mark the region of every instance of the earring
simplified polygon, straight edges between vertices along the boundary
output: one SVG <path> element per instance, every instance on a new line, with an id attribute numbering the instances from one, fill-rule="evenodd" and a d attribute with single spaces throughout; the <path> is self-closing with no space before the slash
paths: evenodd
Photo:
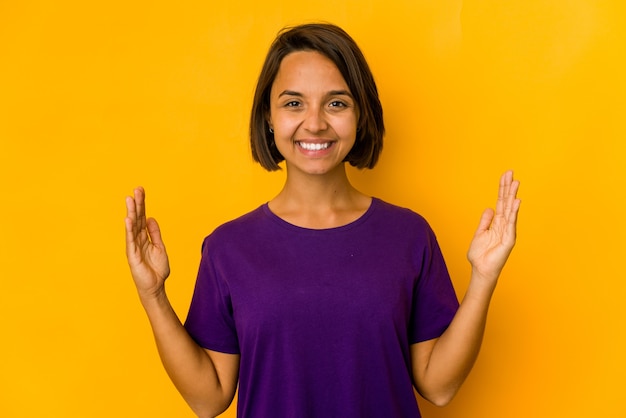
<path id="1" fill-rule="evenodd" d="M 269 132 L 273 134 L 274 132 L 273 128 L 271 127 L 269 127 Z"/>

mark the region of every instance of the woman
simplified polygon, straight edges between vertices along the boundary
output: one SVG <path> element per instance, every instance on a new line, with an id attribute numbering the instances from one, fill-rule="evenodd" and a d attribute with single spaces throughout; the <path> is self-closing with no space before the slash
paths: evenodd
<path id="1" fill-rule="evenodd" d="M 253 105 L 250 130 L 253 158 L 268 170 L 276 170 L 284 159 L 287 172 L 286 184 L 276 197 L 252 212 L 219 227 L 205 239 L 195 291 L 185 326 L 181 323 L 169 304 L 163 283 L 169 274 L 168 260 L 156 221 L 145 217 L 145 193 L 140 187 L 127 199 L 126 238 L 129 265 L 143 305 L 150 321 L 164 366 L 179 391 L 198 416 L 216 416 L 229 406 L 239 385 L 238 414 L 243 417 L 420 417 L 413 388 L 434 404 L 445 405 L 452 399 L 471 369 L 479 351 L 490 300 L 498 278 L 515 242 L 519 184 L 509 171 L 502 176 L 496 210 L 485 210 L 467 255 L 473 268 L 467 293 L 459 305 L 434 234 L 424 219 L 415 213 L 361 193 L 350 184 L 345 171 L 345 162 L 360 168 L 373 168 L 381 150 L 384 130 L 381 107 L 373 77 L 357 45 L 342 29 L 329 24 L 308 24 L 282 31 L 272 45 L 260 75 Z"/>

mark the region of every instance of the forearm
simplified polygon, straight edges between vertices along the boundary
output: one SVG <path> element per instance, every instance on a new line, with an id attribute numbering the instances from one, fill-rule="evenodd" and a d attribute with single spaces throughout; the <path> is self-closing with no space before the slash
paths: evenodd
<path id="1" fill-rule="evenodd" d="M 476 273 L 472 271 L 472 277 L 467 291 L 454 318 L 448 328 L 435 342 L 425 367 L 422 371 L 417 369 L 418 389 L 424 397 L 439 405 L 445 405 L 452 399 L 470 372 L 479 353 L 484 333 L 489 305 L 495 288 L 495 280 L 485 280 Z"/>
<path id="2" fill-rule="evenodd" d="M 513 171 L 508 171 L 501 176 L 496 210 L 490 209 L 484 211 L 468 252 L 467 256 L 472 268 L 470 284 L 465 296 L 451 324 L 440 338 L 412 345 L 413 374 L 417 388 L 423 396 L 437 404 L 445 404 L 452 399 L 469 373 L 478 355 L 483 338 L 489 306 L 499 276 L 515 244 L 517 216 L 521 203 L 517 196 L 519 181 L 513 179 Z"/>
<path id="3" fill-rule="evenodd" d="M 224 411 L 232 400 L 235 391 L 228 384 L 222 385 L 215 365 L 208 353 L 191 338 L 174 311 L 164 291 L 157 296 L 147 297 L 140 297 L 143 306 L 148 316 L 162 363 L 171 380 L 186 401 L 198 416 L 214 416 Z"/>

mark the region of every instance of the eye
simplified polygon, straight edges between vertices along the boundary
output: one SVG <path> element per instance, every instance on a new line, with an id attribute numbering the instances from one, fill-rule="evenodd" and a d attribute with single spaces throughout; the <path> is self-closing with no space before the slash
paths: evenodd
<path id="1" fill-rule="evenodd" d="M 333 101 L 329 104 L 330 107 L 337 108 L 347 107 L 347 104 L 341 101 L 337 100 Z"/>
<path id="2" fill-rule="evenodd" d="M 284 104 L 285 107 L 296 107 L 300 106 L 300 102 L 299 101 L 291 100 L 293 101 L 289 101 Z"/>

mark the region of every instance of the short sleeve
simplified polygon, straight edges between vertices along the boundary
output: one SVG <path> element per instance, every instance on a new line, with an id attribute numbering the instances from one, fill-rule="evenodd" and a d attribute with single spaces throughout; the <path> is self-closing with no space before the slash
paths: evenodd
<path id="1" fill-rule="evenodd" d="M 427 239 L 420 254 L 416 254 L 421 264 L 420 273 L 414 289 L 411 321 L 409 329 L 410 344 L 421 342 L 440 337 L 447 328 L 458 310 L 459 304 L 447 267 L 433 231 L 428 226 L 427 231 Z"/>
<path id="2" fill-rule="evenodd" d="M 232 354 L 239 354 L 240 351 L 234 319 L 230 292 L 225 278 L 220 276 L 216 261 L 212 257 L 210 236 L 205 239 L 202 248 L 202 256 L 194 291 L 187 318 L 185 322 L 185 327 L 193 339 L 201 346 L 207 349 Z"/>

